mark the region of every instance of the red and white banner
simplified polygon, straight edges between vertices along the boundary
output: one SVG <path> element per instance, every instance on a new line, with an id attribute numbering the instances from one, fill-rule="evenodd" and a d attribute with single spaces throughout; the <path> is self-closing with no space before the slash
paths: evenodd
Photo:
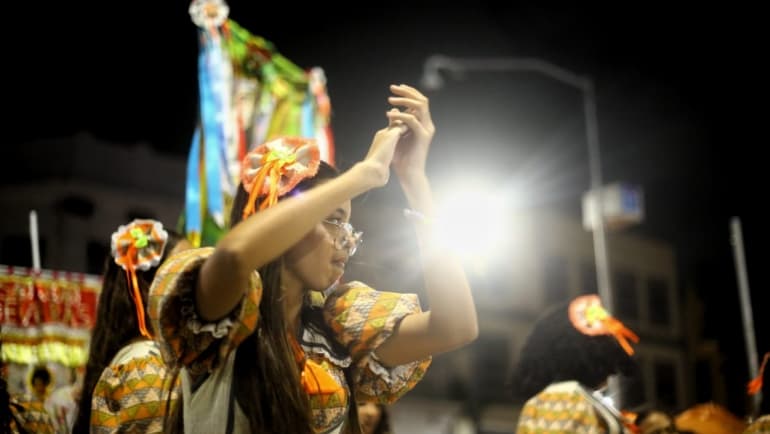
<path id="1" fill-rule="evenodd" d="M 81 366 L 86 363 L 88 342 L 95 319 L 97 302 L 101 285 L 101 277 L 79 273 L 45 270 L 36 272 L 26 267 L 13 267 L 0 265 L 0 337 L 2 341 L 2 359 L 7 362 L 29 364 L 56 362 L 68 366 Z"/>

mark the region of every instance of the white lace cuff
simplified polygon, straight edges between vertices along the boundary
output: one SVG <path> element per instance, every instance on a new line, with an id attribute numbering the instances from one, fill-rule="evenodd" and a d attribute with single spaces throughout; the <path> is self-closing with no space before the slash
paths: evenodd
<path id="1" fill-rule="evenodd" d="M 203 322 L 198 315 L 193 302 L 191 299 L 185 298 L 183 304 L 181 311 L 186 327 L 195 334 L 210 333 L 215 339 L 220 339 L 228 335 L 234 323 L 232 319 L 228 316 L 216 322 Z"/>
<path id="2" fill-rule="evenodd" d="M 421 364 L 421 360 L 411 362 L 393 367 L 387 367 L 380 361 L 375 352 L 371 352 L 368 357 L 365 367 L 367 368 L 384 382 L 390 388 L 394 390 L 405 386 L 408 382 L 415 368 Z"/>

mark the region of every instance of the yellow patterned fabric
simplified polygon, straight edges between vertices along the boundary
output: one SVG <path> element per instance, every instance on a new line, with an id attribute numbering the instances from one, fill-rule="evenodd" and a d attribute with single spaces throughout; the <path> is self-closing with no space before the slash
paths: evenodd
<path id="1" fill-rule="evenodd" d="M 431 362 L 429 358 L 393 368 L 386 367 L 379 362 L 373 353 L 393 332 L 400 321 L 406 316 L 421 311 L 417 295 L 377 291 L 358 281 L 340 286 L 326 300 L 324 309 L 325 319 L 335 333 L 337 340 L 347 348 L 355 364 L 354 378 L 357 383 L 356 398 L 360 401 L 388 404 L 394 402 L 415 386 L 422 378 Z"/>
<path id="2" fill-rule="evenodd" d="M 518 423 L 517 434 L 558 434 L 567 433 L 590 434 L 606 434 L 607 430 L 597 414 L 593 403 L 586 395 L 576 382 L 565 382 L 551 385 L 534 397 L 528 400 L 521 412 Z"/>
<path id="3" fill-rule="evenodd" d="M 356 386 L 356 398 L 362 401 L 393 402 L 416 385 L 423 376 L 430 363 L 430 358 L 391 368 L 383 366 L 373 354 L 374 350 L 391 335 L 398 323 L 407 315 L 421 311 L 416 295 L 380 292 L 359 283 L 341 285 L 326 299 L 314 293 L 311 303 L 318 307 L 323 307 L 325 320 L 336 335 L 329 337 L 323 336 L 311 329 L 305 327 L 299 341 L 307 357 L 317 363 L 331 375 L 342 387 L 337 393 L 309 396 L 315 432 L 327 432 L 337 430 L 344 423 L 350 404 L 350 395 L 344 369 L 350 367 Z M 151 290 L 150 314 L 155 330 L 160 330 L 161 348 L 169 364 L 179 363 L 194 377 L 221 368 L 231 352 L 251 333 L 256 329 L 262 288 L 259 276 L 254 273 L 249 290 L 241 303 L 230 316 L 214 324 L 202 324 L 194 312 L 194 298 L 195 278 L 204 260 L 213 252 L 213 248 L 202 248 L 183 252 L 168 259 L 158 271 Z M 335 339 L 349 350 L 349 355 L 333 356 L 328 339 Z M 239 432 L 238 419 L 237 413 L 235 432 Z M 205 382 L 218 377 L 212 373 Z M 196 396 L 197 403 L 207 401 Z"/>
<path id="4" fill-rule="evenodd" d="M 194 376 L 203 375 L 221 366 L 227 355 L 255 330 L 259 313 L 259 304 L 262 293 L 261 281 L 255 271 L 252 276 L 250 289 L 233 314 L 216 324 L 203 324 L 197 320 L 193 298 L 197 280 L 198 271 L 204 260 L 213 253 L 214 247 L 205 247 L 187 250 L 168 258 L 158 270 L 150 290 L 149 314 L 154 330 L 159 331 L 158 339 L 164 360 L 170 368 L 184 367 Z"/>
<path id="5" fill-rule="evenodd" d="M 756 420 L 751 424 L 747 428 L 744 432 L 744 434 L 766 434 L 770 433 L 770 415 L 764 415 Z"/>
<path id="6" fill-rule="evenodd" d="M 150 341 L 140 341 L 121 350 L 110 365 L 103 372 L 93 391 L 91 418 L 91 434 L 124 433 L 162 433 L 169 393 L 172 393 L 170 406 L 178 398 L 179 380 L 172 386 L 170 377 L 162 360 L 157 343 Z"/>
<path id="7" fill-rule="evenodd" d="M 10 432 L 14 434 L 22 432 L 46 434 L 52 434 L 56 432 L 51 419 L 46 411 L 42 402 L 34 400 L 28 395 L 15 395 L 9 397 L 9 403 L 11 416 Z"/>

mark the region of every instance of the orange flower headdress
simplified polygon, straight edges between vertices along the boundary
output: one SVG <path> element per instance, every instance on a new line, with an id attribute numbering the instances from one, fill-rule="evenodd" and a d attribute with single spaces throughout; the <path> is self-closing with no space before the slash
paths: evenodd
<path id="1" fill-rule="evenodd" d="M 263 144 L 248 153 L 242 161 L 241 174 L 242 185 L 250 197 L 242 212 L 244 219 L 259 210 L 267 209 L 277 203 L 279 198 L 294 189 L 302 180 L 316 176 L 320 163 L 320 152 L 315 140 L 292 137 L 282 137 Z M 289 332 L 289 337 L 296 360 L 300 368 L 301 382 L 302 387 L 309 395 L 330 394 L 336 393 L 342 388 L 332 376 L 320 365 L 307 357 L 294 336 Z M 256 203 L 261 196 L 260 203 Z"/>
<path id="2" fill-rule="evenodd" d="M 572 324 L 577 330 L 584 334 L 589 336 L 610 335 L 615 338 L 628 355 L 633 355 L 634 351 L 628 340 L 638 343 L 639 339 L 637 335 L 626 327 L 623 323 L 609 314 L 602 305 L 600 298 L 596 295 L 591 294 L 578 297 L 571 302 L 569 306 L 569 317 Z"/>
<path id="3" fill-rule="evenodd" d="M 144 307 L 136 276 L 136 270 L 146 271 L 159 264 L 164 252 L 169 234 L 163 229 L 163 225 L 158 221 L 146 219 L 136 219 L 127 225 L 120 226 L 117 231 L 112 234 L 111 241 L 111 250 L 115 263 L 123 268 L 126 272 L 128 283 L 135 305 L 140 332 L 145 337 L 152 338 L 146 327 Z"/>
<path id="4" fill-rule="evenodd" d="M 289 192 L 303 179 L 315 176 L 320 163 L 320 152 L 315 140 L 291 137 L 283 137 L 268 142 L 259 146 L 247 154 L 242 161 L 241 176 L 243 187 L 249 194 L 249 200 L 243 211 L 243 219 L 257 211 L 256 201 L 258 197 L 263 197 L 257 208 L 261 211 L 277 203 L 278 198 Z"/>

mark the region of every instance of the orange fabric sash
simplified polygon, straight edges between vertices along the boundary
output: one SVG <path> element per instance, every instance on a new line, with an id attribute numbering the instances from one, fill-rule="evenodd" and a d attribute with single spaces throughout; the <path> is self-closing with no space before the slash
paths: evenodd
<path id="1" fill-rule="evenodd" d="M 295 355 L 297 362 L 301 368 L 301 384 L 307 395 L 332 394 L 337 392 L 343 388 L 321 365 L 314 361 L 307 358 L 300 345 L 294 337 L 290 334 L 290 339 Z"/>

